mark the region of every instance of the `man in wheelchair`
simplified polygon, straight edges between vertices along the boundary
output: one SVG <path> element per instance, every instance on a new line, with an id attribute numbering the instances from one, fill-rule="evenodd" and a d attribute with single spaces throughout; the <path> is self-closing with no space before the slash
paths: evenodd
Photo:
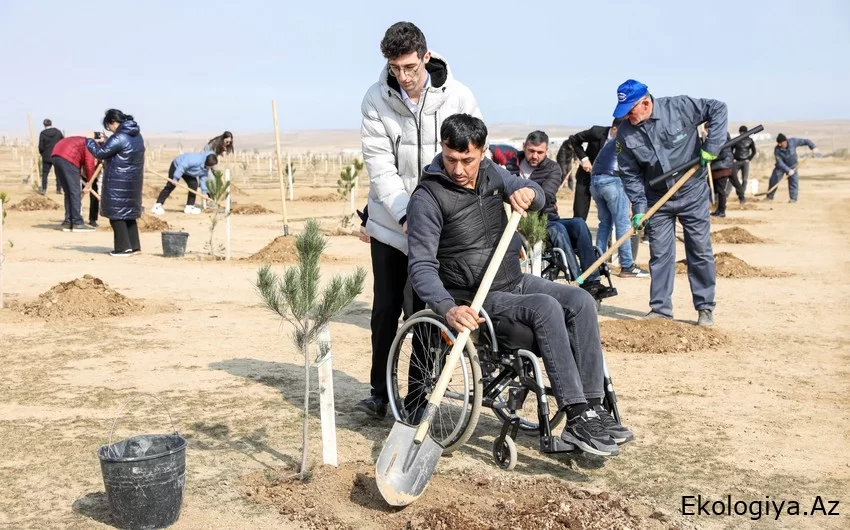
<path id="1" fill-rule="evenodd" d="M 408 208 L 409 273 L 412 286 L 423 301 L 457 330 L 476 329 L 484 320 L 467 306 L 456 304 L 455 299 L 472 299 L 507 222 L 503 202 L 509 202 L 516 211 L 539 210 L 546 204 L 543 190 L 533 181 L 514 176 L 484 157 L 488 130 L 482 120 L 469 115 L 457 114 L 446 118 L 440 130 L 442 151 L 424 171 L 418 187 L 412 194 Z M 595 302 L 592 296 L 582 289 L 521 273 L 519 257 L 520 239 L 516 236 L 499 268 L 483 307 L 492 319 L 522 324 L 530 328 L 547 372 L 559 411 L 566 411 L 567 423 L 560 438 L 588 453 L 604 456 L 618 455 L 618 445 L 633 438 L 632 433 L 616 421 L 603 406 L 603 360 Z"/>
<path id="2" fill-rule="evenodd" d="M 563 175 L 557 162 L 547 157 L 549 138 L 545 132 L 539 130 L 529 133 L 523 145 L 523 150 L 518 154 L 515 174 L 538 184 L 543 191 L 545 196 L 542 211 L 548 218 L 547 231 L 550 244 L 554 248 L 563 250 L 563 254 L 566 258 L 566 263 L 561 263 L 560 254 L 554 253 L 553 257 L 558 267 L 568 280 L 577 278 L 581 273 L 592 265 L 598 256 L 596 247 L 593 243 L 592 236 L 585 220 L 579 217 L 567 218 L 560 218 L 557 203 L 557 193 L 563 181 Z M 610 276 L 606 267 L 605 272 L 608 277 L 608 286 L 601 282 L 599 269 L 592 272 L 581 286 L 598 300 L 617 295 L 617 291 L 611 285 Z"/>

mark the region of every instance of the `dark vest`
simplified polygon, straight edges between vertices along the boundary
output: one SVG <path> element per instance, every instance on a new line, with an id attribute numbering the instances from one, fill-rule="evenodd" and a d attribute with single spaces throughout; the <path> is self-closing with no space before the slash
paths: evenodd
<path id="1" fill-rule="evenodd" d="M 474 190 L 459 186 L 442 174 L 424 173 L 419 186 L 429 192 L 441 209 L 443 221 L 437 255 L 439 263 L 439 276 L 445 288 L 456 298 L 471 301 L 479 285 L 507 223 L 507 218 L 504 207 L 504 183 L 500 174 L 487 162 L 483 162 Z M 495 291 L 511 291 L 522 277 L 519 259 L 521 241 L 518 236 L 514 236 L 503 261 L 500 265 L 491 288 Z"/>

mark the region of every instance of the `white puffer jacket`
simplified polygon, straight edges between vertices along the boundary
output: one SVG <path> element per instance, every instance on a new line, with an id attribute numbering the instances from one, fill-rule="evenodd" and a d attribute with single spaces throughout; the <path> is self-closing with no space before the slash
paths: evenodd
<path id="1" fill-rule="evenodd" d="M 363 120 L 361 129 L 362 149 L 366 169 L 370 179 L 370 188 L 368 196 L 368 218 L 366 229 L 368 235 L 407 254 L 407 236 L 403 233 L 401 221 L 405 216 L 409 197 L 418 184 L 421 172 L 440 150 L 439 131 L 445 118 L 456 113 L 466 113 L 482 118 L 472 91 L 454 79 L 447 63 L 443 58 L 432 52 L 426 67 L 430 75 L 430 84 L 421 95 L 418 115 L 414 115 L 405 104 L 397 80 L 389 75 L 387 65 L 382 69 L 379 79 L 367 92 L 362 103 Z"/>

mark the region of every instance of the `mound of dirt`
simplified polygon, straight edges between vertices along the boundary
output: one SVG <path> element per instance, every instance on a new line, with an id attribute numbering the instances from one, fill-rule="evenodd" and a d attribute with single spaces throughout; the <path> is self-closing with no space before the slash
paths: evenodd
<path id="1" fill-rule="evenodd" d="M 516 475 L 496 478 L 434 474 L 427 490 L 416 502 L 403 510 L 389 509 L 376 487 L 373 464 L 344 464 L 337 468 L 325 466 L 316 469 L 311 481 L 304 483 L 291 479 L 270 477 L 267 471 L 243 477 L 247 496 L 257 502 L 271 506 L 302 528 L 319 529 L 401 528 L 413 530 L 485 530 L 499 528 L 513 528 L 519 530 L 536 530 L 546 528 L 574 528 L 591 529 L 636 528 L 660 529 L 670 527 L 666 516 L 649 507 L 604 492 L 594 493 L 573 487 L 567 483 L 553 478 L 527 478 Z"/>
<path id="2" fill-rule="evenodd" d="M 331 194 L 307 196 L 296 199 L 299 201 L 308 202 L 335 202 L 343 200 L 341 196 L 337 193 L 329 193 Z"/>
<path id="3" fill-rule="evenodd" d="M 56 210 L 60 209 L 60 205 L 48 197 L 40 195 L 32 195 L 27 197 L 20 202 L 9 206 L 9 210 L 18 211 L 29 211 L 52 210 Z"/>
<path id="4" fill-rule="evenodd" d="M 75 280 L 61 283 L 42 293 L 36 301 L 26 304 L 21 304 L 17 309 L 22 313 L 29 316 L 39 317 L 49 321 L 79 319 L 88 319 L 128 315 L 139 311 L 145 307 L 142 303 L 131 299 L 112 289 L 100 279 L 89 275 L 84 276 Z"/>
<path id="5" fill-rule="evenodd" d="M 141 217 L 137 221 L 137 225 L 140 232 L 156 232 L 167 231 L 170 229 L 170 225 L 165 221 L 158 217 L 144 212 Z M 103 224 L 107 231 L 112 231 L 111 225 L 107 224 Z"/>
<path id="6" fill-rule="evenodd" d="M 680 322 L 660 319 L 651 320 L 618 320 L 601 322 L 600 330 L 603 349 L 621 352 L 653 354 L 680 353 L 713 349 L 729 344 L 725 335 L 713 328 L 708 328 Z"/>
<path id="7" fill-rule="evenodd" d="M 752 278 L 756 277 L 769 278 L 784 277 L 789 274 L 766 268 L 755 267 L 748 264 L 739 258 L 728 252 L 722 252 L 714 255 L 716 271 L 716 276 L 723 278 Z M 679 260 L 676 265 L 676 270 L 677 274 L 687 274 L 687 265 L 685 260 Z"/>
<path id="8" fill-rule="evenodd" d="M 243 260 L 258 263 L 294 263 L 298 261 L 298 254 L 296 246 L 296 238 L 292 236 L 279 236 L 259 251 Z"/>
<path id="9" fill-rule="evenodd" d="M 761 243 L 765 242 L 764 240 L 753 235 L 746 230 L 735 226 L 720 230 L 711 234 L 711 242 L 714 244 L 738 244 Z"/>
<path id="10" fill-rule="evenodd" d="M 247 203 L 245 204 L 236 204 L 231 207 L 231 213 L 237 215 L 255 215 L 259 214 L 274 213 L 270 210 L 261 205 L 252 203 Z"/>

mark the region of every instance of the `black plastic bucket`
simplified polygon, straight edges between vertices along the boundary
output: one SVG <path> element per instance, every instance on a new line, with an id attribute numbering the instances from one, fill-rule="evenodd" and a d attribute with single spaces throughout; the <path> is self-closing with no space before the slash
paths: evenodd
<path id="1" fill-rule="evenodd" d="M 104 484 L 110 510 L 115 523 L 121 529 L 151 529 L 168 527 L 179 519 L 183 500 L 186 479 L 185 460 L 187 441 L 175 431 L 171 434 L 143 434 L 112 444 L 112 434 L 121 411 L 114 421 L 108 444 L 98 450 Z"/>
<path id="2" fill-rule="evenodd" d="M 161 233 L 162 241 L 163 255 L 166 257 L 183 257 L 186 250 L 189 233 L 185 232 L 176 232 L 164 231 Z"/>

